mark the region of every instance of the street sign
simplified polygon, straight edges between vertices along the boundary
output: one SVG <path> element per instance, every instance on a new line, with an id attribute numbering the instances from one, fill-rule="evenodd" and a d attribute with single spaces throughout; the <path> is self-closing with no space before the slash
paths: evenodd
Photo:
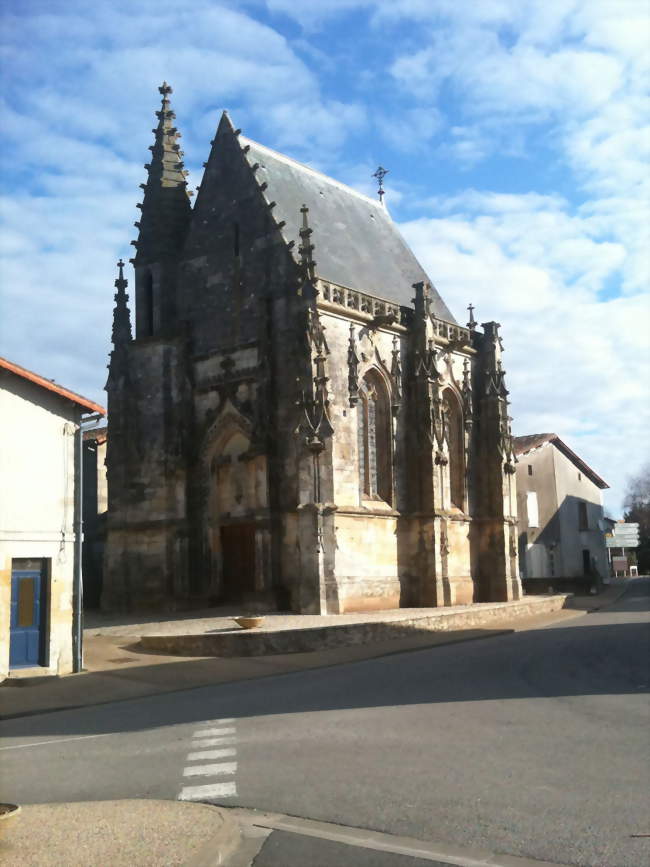
<path id="1" fill-rule="evenodd" d="M 639 535 L 638 524 L 621 524 L 615 526 L 612 533 L 605 534 L 606 547 L 610 548 L 635 548 L 639 546 Z"/>
<path id="2" fill-rule="evenodd" d="M 624 547 L 638 547 L 639 543 L 639 536 L 634 536 L 631 535 L 627 536 L 612 536 L 606 538 L 606 546 L 611 548 Z"/>

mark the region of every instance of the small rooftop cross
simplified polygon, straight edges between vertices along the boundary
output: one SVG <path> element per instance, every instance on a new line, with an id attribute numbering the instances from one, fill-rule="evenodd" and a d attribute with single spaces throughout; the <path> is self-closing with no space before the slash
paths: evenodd
<path id="1" fill-rule="evenodd" d="M 477 323 L 474 319 L 473 313 L 475 308 L 470 302 L 467 308 L 469 312 L 469 321 L 467 324 L 468 328 L 473 331 L 476 327 Z"/>
<path id="2" fill-rule="evenodd" d="M 383 203 L 383 197 L 385 194 L 383 187 L 383 182 L 384 178 L 389 171 L 381 166 L 379 166 L 375 173 L 371 176 L 378 180 L 378 193 L 380 202 Z"/>
<path id="3" fill-rule="evenodd" d="M 164 98 L 169 94 L 173 92 L 171 86 L 165 81 L 163 83 L 158 89 L 161 94 Z"/>
<path id="4" fill-rule="evenodd" d="M 118 290 L 125 288 L 128 284 L 128 281 L 125 280 L 123 272 L 124 263 L 121 257 L 117 264 L 119 270 L 118 277 L 115 281 L 115 285 Z"/>

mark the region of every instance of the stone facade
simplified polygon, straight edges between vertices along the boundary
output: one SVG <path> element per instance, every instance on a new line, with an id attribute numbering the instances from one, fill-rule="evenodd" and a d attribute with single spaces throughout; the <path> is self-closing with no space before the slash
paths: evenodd
<path id="1" fill-rule="evenodd" d="M 103 601 L 105 609 L 175 609 L 230 599 L 312 614 L 398 607 L 519 599 L 514 461 L 498 324 L 458 326 L 380 203 L 243 137 L 223 114 L 196 202 L 191 208 L 168 89 L 165 84 L 135 243 L 135 338 L 131 334 L 126 281 L 120 264 L 107 388 L 110 425 L 107 450 L 108 512 Z"/>

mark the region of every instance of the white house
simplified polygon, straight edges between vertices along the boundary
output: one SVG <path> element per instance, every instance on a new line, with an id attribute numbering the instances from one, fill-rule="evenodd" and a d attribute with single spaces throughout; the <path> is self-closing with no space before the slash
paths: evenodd
<path id="1" fill-rule="evenodd" d="M 519 558 L 521 575 L 527 590 L 566 583 L 594 585 L 609 575 L 604 535 L 604 521 L 602 493 L 609 485 L 580 458 L 553 432 L 514 438 L 514 451 L 518 460 L 516 473 L 519 525 Z"/>
<path id="2" fill-rule="evenodd" d="M 106 415 L 103 407 L 31 371 L 0 357 L 0 561 L 0 680 L 13 673 L 64 674 L 79 669 L 81 654 L 81 593 L 77 590 L 81 585 L 81 424 L 84 417 Z"/>

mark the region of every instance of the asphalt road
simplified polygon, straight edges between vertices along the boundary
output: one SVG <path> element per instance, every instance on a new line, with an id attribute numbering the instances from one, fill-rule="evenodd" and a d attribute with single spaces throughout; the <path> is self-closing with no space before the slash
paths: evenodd
<path id="1" fill-rule="evenodd" d="M 198 784 L 221 788 L 207 800 L 401 835 L 567 864 L 607 867 L 637 867 L 650 861 L 650 830 L 649 580 L 632 581 L 625 595 L 609 609 L 539 629 L 318 670 L 5 721 L 1 726 L 2 799 L 28 803 L 137 797 L 174 798 Z M 227 750 L 216 762 L 194 758 L 202 750 Z M 271 848 L 262 849 L 260 864 L 273 864 Z M 275 832 L 265 846 L 281 840 Z M 195 773 L 214 764 L 222 767 Z"/>

